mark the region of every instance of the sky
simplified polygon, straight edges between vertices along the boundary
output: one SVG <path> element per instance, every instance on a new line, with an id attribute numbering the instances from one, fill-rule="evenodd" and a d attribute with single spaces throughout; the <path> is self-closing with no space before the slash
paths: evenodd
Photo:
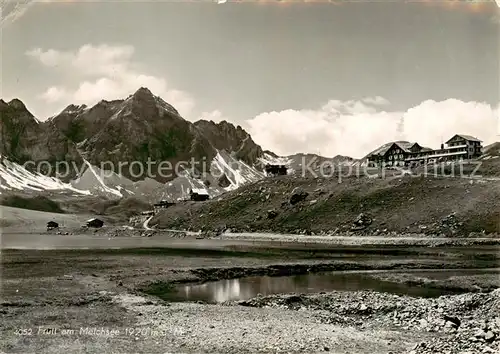
<path id="1" fill-rule="evenodd" d="M 224 120 L 243 126 L 262 147 L 282 155 L 304 152 L 317 153 L 325 156 L 346 155 L 360 158 L 389 140 L 410 140 L 434 148 L 456 133 L 475 135 L 486 143 L 500 140 L 499 97 L 500 66 L 499 51 L 500 8 L 492 1 L 473 2 L 443 1 L 350 1 L 250 0 L 220 4 L 214 1 L 139 1 L 7 1 L 2 8 L 1 37 L 1 97 L 6 100 L 19 97 L 39 120 L 45 120 L 70 104 L 94 104 L 103 99 L 125 98 L 140 87 L 146 87 L 178 109 L 182 116 L 192 122 L 199 119 Z"/>

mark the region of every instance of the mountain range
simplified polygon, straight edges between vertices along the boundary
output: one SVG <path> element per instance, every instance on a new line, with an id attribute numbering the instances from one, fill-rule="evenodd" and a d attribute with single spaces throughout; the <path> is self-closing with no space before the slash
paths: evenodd
<path id="1" fill-rule="evenodd" d="M 226 121 L 216 122 L 204 120 L 191 122 L 184 119 L 173 106 L 153 94 L 149 89 L 142 87 L 127 98 L 110 101 L 102 100 L 91 107 L 84 105 L 69 105 L 58 114 L 41 123 L 18 98 L 7 102 L 0 100 L 0 133 L 2 140 L 0 147 L 0 190 L 21 190 L 26 191 L 63 190 L 83 194 L 102 194 L 114 197 L 134 195 L 149 199 L 154 198 L 178 199 L 184 197 L 189 189 L 203 188 L 213 196 L 263 178 L 263 163 L 279 161 L 289 164 L 292 171 L 298 169 L 306 159 L 316 159 L 319 163 L 327 158 L 309 154 L 297 154 L 283 158 L 269 151 L 264 151 L 241 126 L 236 126 Z M 338 156 L 330 160 L 336 163 L 342 162 L 351 163 L 355 160 L 348 157 Z"/>

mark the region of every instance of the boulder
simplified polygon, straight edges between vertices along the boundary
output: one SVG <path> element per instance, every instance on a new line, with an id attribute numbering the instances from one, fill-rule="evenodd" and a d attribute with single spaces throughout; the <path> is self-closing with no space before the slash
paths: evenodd
<path id="1" fill-rule="evenodd" d="M 268 210 L 267 213 L 267 218 L 269 219 L 273 219 L 278 216 L 278 215 L 277 211 L 272 209 L 273 210 Z"/>
<path id="2" fill-rule="evenodd" d="M 461 321 L 456 317 L 454 316 L 444 315 L 443 318 L 445 321 L 450 322 L 457 328 L 461 325 Z"/>
<path id="3" fill-rule="evenodd" d="M 360 230 L 365 228 L 369 226 L 373 222 L 372 218 L 363 213 L 360 213 L 357 218 L 354 220 L 352 229 L 355 230 Z"/>
<path id="4" fill-rule="evenodd" d="M 223 174 L 217 181 L 217 185 L 220 187 L 225 188 L 229 187 L 231 184 L 231 183 L 226 174 Z"/>
<path id="5" fill-rule="evenodd" d="M 295 188 L 294 188 L 292 192 L 289 200 L 290 204 L 294 205 L 306 199 L 308 195 L 308 193 L 301 188 L 297 187 Z"/>

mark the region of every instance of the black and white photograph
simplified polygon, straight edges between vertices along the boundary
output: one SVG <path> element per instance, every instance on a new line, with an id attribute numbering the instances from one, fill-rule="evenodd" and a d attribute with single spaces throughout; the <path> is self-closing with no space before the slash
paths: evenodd
<path id="1" fill-rule="evenodd" d="M 500 0 L 0 0 L 0 353 L 154 353 L 270 353 L 469 354 L 500 353 Z"/>

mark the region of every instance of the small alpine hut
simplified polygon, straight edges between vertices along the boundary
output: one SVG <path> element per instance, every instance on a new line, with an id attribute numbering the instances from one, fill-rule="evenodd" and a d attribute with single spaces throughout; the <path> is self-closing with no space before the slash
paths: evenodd
<path id="1" fill-rule="evenodd" d="M 265 168 L 266 175 L 270 176 L 287 175 L 287 173 L 288 169 L 286 165 L 282 164 L 267 164 L 266 163 Z"/>
<path id="2" fill-rule="evenodd" d="M 86 221 L 86 226 L 90 228 L 101 228 L 104 224 L 105 223 L 101 220 L 96 218 L 93 218 Z"/>
<path id="3" fill-rule="evenodd" d="M 205 201 L 210 199 L 209 195 L 207 191 L 203 189 L 196 189 L 194 188 L 190 190 L 190 200 L 195 201 Z"/>
<path id="4" fill-rule="evenodd" d="M 167 201 L 168 200 L 162 200 L 157 203 L 154 204 L 154 208 L 155 210 L 168 208 L 169 207 L 173 205 L 175 205 L 175 203 Z"/>
<path id="5" fill-rule="evenodd" d="M 49 221 L 47 224 L 47 231 L 55 229 L 59 227 L 59 224 L 57 222 L 53 221 Z"/>

